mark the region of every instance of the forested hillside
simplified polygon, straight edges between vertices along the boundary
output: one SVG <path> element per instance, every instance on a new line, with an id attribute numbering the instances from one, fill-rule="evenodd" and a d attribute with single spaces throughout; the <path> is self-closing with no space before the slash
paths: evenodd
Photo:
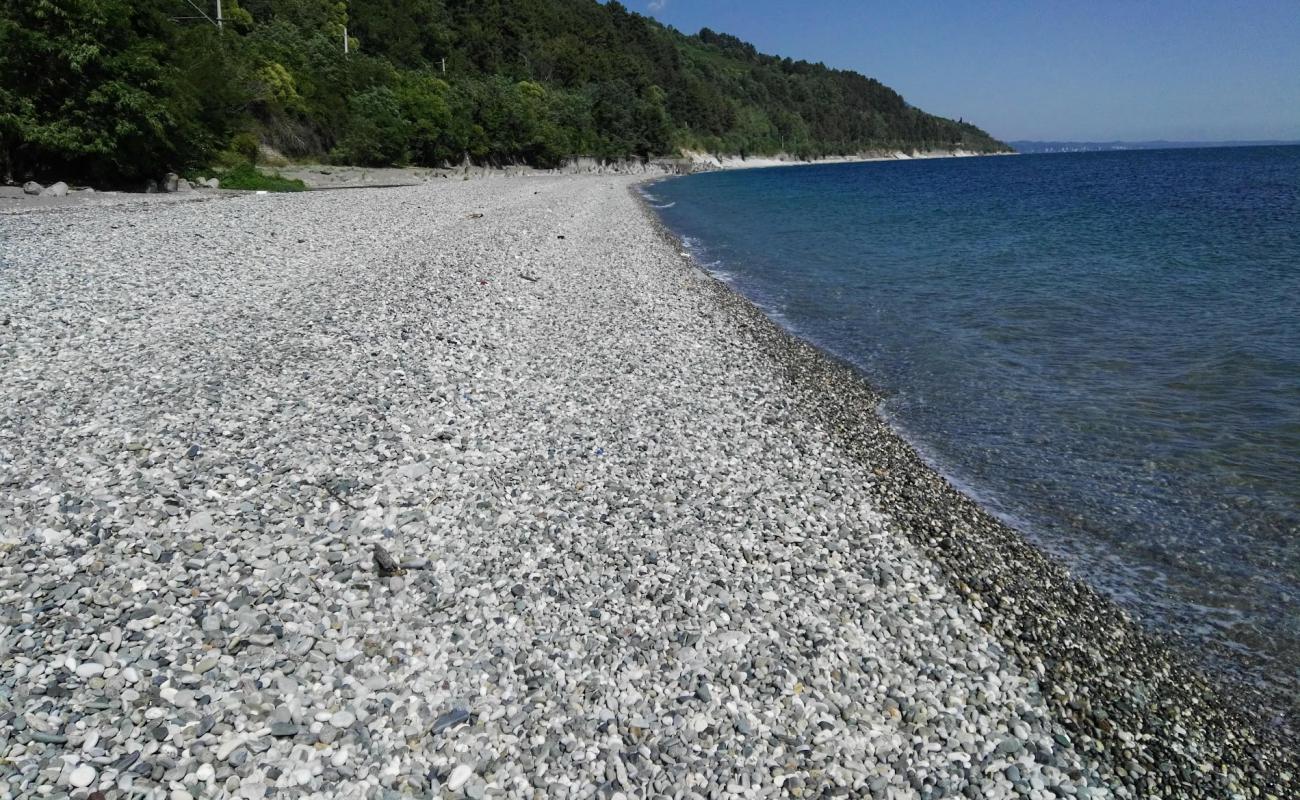
<path id="1" fill-rule="evenodd" d="M 877 81 L 852 72 L 766 55 L 734 37 L 706 30 L 687 36 L 611 1 L 568 0 L 222 0 L 222 26 L 215 25 L 217 0 L 0 0 L 0 178 L 50 177 L 116 182 L 253 158 L 260 140 L 292 158 L 323 158 L 366 165 L 524 162 L 547 167 L 578 154 L 607 158 L 671 154 L 685 147 L 726 154 L 788 153 L 812 156 L 888 148 L 1004 148 L 975 126 L 926 114 Z"/>

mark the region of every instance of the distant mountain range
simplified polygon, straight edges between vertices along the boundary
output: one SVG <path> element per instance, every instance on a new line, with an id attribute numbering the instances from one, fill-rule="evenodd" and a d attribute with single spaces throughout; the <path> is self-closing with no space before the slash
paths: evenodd
<path id="1" fill-rule="evenodd" d="M 1021 140 L 1008 142 L 1017 152 L 1024 153 L 1086 152 L 1103 151 L 1126 150 L 1185 149 L 1189 148 L 1300 145 L 1300 141 L 1278 140 L 1248 140 L 1192 142 L 1160 140 L 1140 141 L 1081 142 L 1075 141 L 1044 141 Z"/>

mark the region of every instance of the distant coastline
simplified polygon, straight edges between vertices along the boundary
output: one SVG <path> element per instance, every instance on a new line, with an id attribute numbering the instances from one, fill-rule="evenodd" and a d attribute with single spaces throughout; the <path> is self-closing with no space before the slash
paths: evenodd
<path id="1" fill-rule="evenodd" d="M 1174 141 L 1164 140 L 1091 142 L 1083 141 L 1014 140 L 1007 143 L 1018 152 L 1028 154 L 1075 152 L 1093 152 L 1139 150 L 1186 149 L 1275 146 L 1293 146 L 1300 145 L 1300 140 L 1240 140 L 1218 141 Z"/>
<path id="2" fill-rule="evenodd" d="M 783 153 L 747 157 L 742 155 L 718 155 L 685 150 L 683 156 L 692 166 L 692 171 L 733 170 L 821 164 L 859 163 L 902 160 L 922 160 L 938 158 L 962 158 L 992 155 L 1015 155 L 1015 152 L 982 152 L 957 148 L 948 150 L 902 150 L 868 151 L 853 155 L 820 157 L 809 159 Z"/>

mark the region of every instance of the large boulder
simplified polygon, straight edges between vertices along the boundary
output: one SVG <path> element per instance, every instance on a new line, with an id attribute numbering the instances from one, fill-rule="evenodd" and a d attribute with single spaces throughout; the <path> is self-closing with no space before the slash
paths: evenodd
<path id="1" fill-rule="evenodd" d="M 146 183 L 144 191 L 149 194 L 159 193 L 159 185 L 157 181 L 150 178 Z"/>
<path id="2" fill-rule="evenodd" d="M 177 187 L 176 191 L 183 193 L 191 192 L 194 188 L 187 179 L 180 178 L 177 183 Z"/>
<path id="3" fill-rule="evenodd" d="M 29 195 L 38 196 L 43 192 L 45 187 L 38 183 L 33 181 L 28 181 L 22 187 L 25 194 Z"/>
<path id="4" fill-rule="evenodd" d="M 169 193 L 174 193 L 178 191 L 180 177 L 175 173 L 168 173 L 164 180 L 163 187 L 163 191 Z"/>
<path id="5" fill-rule="evenodd" d="M 220 189 L 220 183 L 219 179 L 214 177 L 206 181 L 205 184 L 208 188 L 213 189 Z"/>
<path id="6" fill-rule="evenodd" d="M 46 188 L 41 192 L 40 196 L 45 197 L 63 197 L 68 194 L 69 188 L 65 182 L 58 182 Z"/>

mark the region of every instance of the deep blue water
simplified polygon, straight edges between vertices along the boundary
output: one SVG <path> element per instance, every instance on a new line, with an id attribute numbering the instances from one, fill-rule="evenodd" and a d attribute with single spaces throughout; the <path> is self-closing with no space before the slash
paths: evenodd
<path id="1" fill-rule="evenodd" d="M 971 495 L 1160 631 L 1184 637 L 1211 661 L 1295 698 L 1300 687 L 1300 147 L 1093 153 L 816 166 L 708 174 L 658 182 L 644 190 L 701 264 L 764 308 L 785 327 L 857 365 L 886 398 L 881 411 L 928 461 Z"/>

